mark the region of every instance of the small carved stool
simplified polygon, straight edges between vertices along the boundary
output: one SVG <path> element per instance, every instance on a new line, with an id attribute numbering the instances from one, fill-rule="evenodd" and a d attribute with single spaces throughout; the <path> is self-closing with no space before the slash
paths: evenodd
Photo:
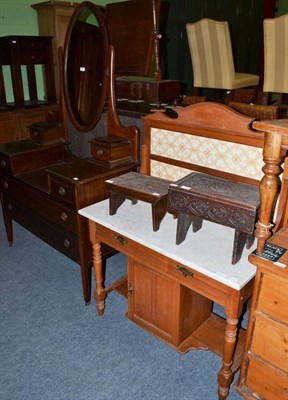
<path id="1" fill-rule="evenodd" d="M 171 181 L 151 176 L 144 175 L 136 172 L 130 172 L 106 181 L 106 186 L 109 192 L 109 211 L 110 215 L 114 215 L 119 207 L 126 199 L 130 199 L 134 205 L 139 200 L 152 204 L 152 211 L 153 231 L 158 231 L 160 224 L 166 213 L 167 209 L 167 197 L 169 185 Z"/>
<path id="2" fill-rule="evenodd" d="M 178 217 L 177 225 L 176 244 L 180 244 L 185 238 L 191 223 L 193 232 L 197 232 L 202 227 L 203 219 L 230 227 L 235 229 L 232 262 L 233 266 L 240 260 L 245 243 L 247 248 L 251 247 L 254 241 L 254 237 L 253 233 L 257 214 L 260 204 L 259 188 L 253 185 L 216 177 L 209 175 L 197 173 L 191 173 L 177 182 L 170 184 L 168 195 L 168 210 Z"/>

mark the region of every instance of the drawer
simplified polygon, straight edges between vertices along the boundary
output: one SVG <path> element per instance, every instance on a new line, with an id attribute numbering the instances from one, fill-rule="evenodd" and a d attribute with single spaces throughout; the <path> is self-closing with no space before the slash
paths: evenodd
<path id="1" fill-rule="evenodd" d="M 258 394 L 256 398 L 260 398 L 260 396 L 263 396 L 263 400 L 265 399 L 274 400 L 285 400 L 285 392 L 287 396 L 288 387 L 287 386 L 287 374 L 279 370 L 273 368 L 268 365 L 251 357 L 249 363 L 246 380 L 246 385 L 252 393 L 255 392 Z"/>
<path id="2" fill-rule="evenodd" d="M 257 315 L 254 324 L 253 336 L 250 350 L 256 355 L 267 361 L 277 367 L 288 373 L 288 327 L 269 318 L 264 317 L 266 316 Z M 288 382 L 288 376 L 287 379 Z"/>
<path id="3" fill-rule="evenodd" d="M 19 56 L 20 63 L 25 65 L 28 64 L 33 64 L 31 65 L 38 64 L 44 64 L 45 62 L 45 53 L 41 51 L 36 51 L 34 50 L 29 52 L 21 52 L 20 51 Z"/>
<path id="4" fill-rule="evenodd" d="M 263 273 L 261 277 L 261 284 L 257 307 L 257 309 L 265 313 L 270 315 L 274 318 L 284 322 L 288 325 L 288 315 L 287 311 L 288 307 L 288 283 L 285 279 L 275 275 L 269 274 L 269 277 L 267 274 Z"/>
<path id="5" fill-rule="evenodd" d="M 52 40 L 48 38 L 46 40 L 42 38 L 33 37 L 35 38 L 30 37 L 29 39 L 21 38 L 16 38 L 11 41 L 12 45 L 17 46 L 18 53 L 19 52 L 24 52 L 24 53 L 33 51 L 36 52 L 45 53 L 45 47 L 43 44 L 43 40 L 45 40 L 46 44 Z"/>
<path id="6" fill-rule="evenodd" d="M 28 140 L 23 140 L 9 144 L 12 149 L 10 152 L 0 152 L 0 173 L 5 173 L 14 175 L 19 174 L 36 169 L 48 166 L 64 160 L 66 156 L 66 149 L 64 143 L 59 143 L 48 146 L 42 146 L 38 143 Z M 7 148 L 8 144 L 1 146 Z"/>
<path id="7" fill-rule="evenodd" d="M 111 160 L 111 161 L 123 158 L 130 157 L 131 153 L 130 145 L 112 148 L 107 148 L 103 146 L 97 145 L 93 145 L 91 150 L 92 156 L 93 158 L 103 160 Z"/>
<path id="8" fill-rule="evenodd" d="M 51 223 L 58 225 L 71 232 L 77 234 L 77 219 L 78 217 L 76 211 L 62 204 L 57 203 L 49 194 L 41 192 L 40 190 L 35 189 L 28 185 L 24 184 L 19 180 L 14 178 L 5 177 L 1 176 L 0 179 L 0 184 L 3 189 L 5 198 L 7 203 L 17 201 L 26 209 L 29 209 Z"/>
<path id="9" fill-rule="evenodd" d="M 124 138 L 118 137 L 112 135 L 108 137 L 98 137 L 94 138 L 91 142 L 91 151 L 92 157 L 99 160 L 112 161 L 124 158 L 131 157 L 131 148 L 132 146 L 130 141 Z"/>
<path id="10" fill-rule="evenodd" d="M 68 185 L 70 184 L 59 179 L 52 177 L 49 173 L 48 177 L 49 181 L 49 186 L 51 194 L 57 198 L 60 199 L 65 202 L 75 205 L 76 203 L 76 199 L 74 187 L 73 185 Z"/>
<path id="11" fill-rule="evenodd" d="M 216 287 L 214 281 L 205 276 L 200 273 L 180 264 L 175 261 L 171 260 L 168 262 L 167 258 L 156 253 L 152 256 L 151 251 L 147 252 L 137 245 L 134 241 L 112 231 L 108 230 L 104 226 L 97 225 L 97 229 L 98 235 L 100 235 L 103 242 L 132 258 L 135 258 L 136 253 L 139 260 L 140 256 L 143 264 L 153 267 L 173 279 L 177 281 L 184 286 L 193 290 L 195 290 L 200 294 L 209 298 L 223 305 L 223 298 L 225 298 L 227 289 L 224 284 L 222 288 L 220 282 Z"/>
<path id="12" fill-rule="evenodd" d="M 33 212 L 34 211 L 23 206 L 23 205 L 14 199 L 10 199 L 10 201 L 8 209 L 13 219 L 22 225 L 27 229 L 50 245 L 74 261 L 79 263 L 80 257 L 79 246 L 77 237 L 60 228 L 54 226 L 46 220 L 43 219 L 40 215 Z"/>

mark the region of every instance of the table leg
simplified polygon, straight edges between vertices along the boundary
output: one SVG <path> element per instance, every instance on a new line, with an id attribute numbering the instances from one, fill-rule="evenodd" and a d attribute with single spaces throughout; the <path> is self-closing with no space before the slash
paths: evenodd
<path id="1" fill-rule="evenodd" d="M 3 215 L 6 232 L 7 239 L 10 247 L 12 246 L 13 242 L 13 237 L 12 218 L 10 212 L 12 208 L 12 205 L 8 203 L 6 199 L 5 200 L 3 196 L 0 192 L 0 199 L 1 199 Z"/>
<path id="2" fill-rule="evenodd" d="M 102 260 L 101 247 L 101 243 L 95 242 L 97 243 L 93 243 L 92 247 L 93 251 L 93 262 L 95 278 L 96 286 L 94 293 L 94 297 L 96 301 L 96 306 L 99 316 L 102 316 L 104 313 L 105 304 L 106 292 L 103 285 L 103 273 Z"/>
<path id="3" fill-rule="evenodd" d="M 225 400 L 229 394 L 229 390 L 231 383 L 233 379 L 233 373 L 231 367 L 233 362 L 233 358 L 235 350 L 238 331 L 238 319 L 227 318 L 227 322 L 225 334 L 225 338 L 222 368 L 221 369 L 218 374 L 218 392 L 219 400 Z"/>

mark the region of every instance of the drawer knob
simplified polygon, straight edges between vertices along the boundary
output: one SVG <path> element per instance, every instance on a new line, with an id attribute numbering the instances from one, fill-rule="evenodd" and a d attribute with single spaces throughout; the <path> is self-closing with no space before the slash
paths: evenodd
<path id="1" fill-rule="evenodd" d="M 120 235 L 115 234 L 114 237 L 116 241 L 122 245 L 126 245 L 128 241 L 127 240 L 127 239 Z"/>
<path id="2" fill-rule="evenodd" d="M 3 185 L 4 189 L 8 189 L 9 186 L 7 181 L 4 181 Z"/>
<path id="3" fill-rule="evenodd" d="M 1 167 L 3 167 L 3 169 L 6 165 L 6 164 L 5 160 L 1 160 Z"/>
<path id="4" fill-rule="evenodd" d="M 65 196 L 66 195 L 66 191 L 64 187 L 61 186 L 59 189 L 59 193 L 61 196 Z"/>
<path id="5" fill-rule="evenodd" d="M 98 150 L 97 151 L 97 155 L 99 156 L 103 155 L 103 151 L 104 150 L 100 149 Z"/>
<path id="6" fill-rule="evenodd" d="M 9 202 L 7 207 L 10 212 L 12 209 L 13 208 L 11 202 L 10 204 Z"/>
<path id="7" fill-rule="evenodd" d="M 65 239 L 64 242 L 64 246 L 67 248 L 71 247 L 70 246 L 70 241 L 67 239 Z"/>
<path id="8" fill-rule="evenodd" d="M 176 269 L 180 272 L 182 273 L 182 274 L 185 278 L 189 276 L 192 277 L 193 277 L 193 272 L 181 266 L 177 265 Z"/>
<path id="9" fill-rule="evenodd" d="M 66 213 L 64 212 L 62 212 L 61 215 L 61 220 L 65 222 L 67 221 L 68 217 Z"/>

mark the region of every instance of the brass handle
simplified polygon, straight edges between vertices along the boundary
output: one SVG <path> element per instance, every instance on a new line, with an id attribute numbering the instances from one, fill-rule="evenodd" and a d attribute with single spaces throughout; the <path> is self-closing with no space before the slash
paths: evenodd
<path id="1" fill-rule="evenodd" d="M 7 181 L 4 181 L 3 185 L 4 189 L 8 189 L 9 186 Z"/>
<path id="2" fill-rule="evenodd" d="M 101 156 L 102 154 L 103 156 L 103 151 L 104 150 L 100 149 L 97 151 L 97 155 Z"/>
<path id="3" fill-rule="evenodd" d="M 129 283 L 128 286 L 127 295 L 130 296 L 132 295 L 133 291 L 133 287 L 132 283 Z"/>
<path id="4" fill-rule="evenodd" d="M 65 188 L 61 186 L 59 189 L 59 193 L 61 196 L 65 196 L 66 192 Z"/>
<path id="5" fill-rule="evenodd" d="M 64 242 L 64 246 L 67 248 L 71 247 L 70 246 L 70 241 L 67 239 L 65 239 Z"/>
<path id="6" fill-rule="evenodd" d="M 126 245 L 128 241 L 126 241 L 128 240 L 120 235 L 115 234 L 114 237 L 115 240 L 122 245 Z"/>
<path id="7" fill-rule="evenodd" d="M 189 270 L 184 267 L 177 265 L 176 268 L 178 271 L 182 273 L 182 274 L 185 278 L 189 276 L 192 277 L 193 277 L 193 272 Z"/>
<path id="8" fill-rule="evenodd" d="M 6 164 L 5 160 L 1 160 L 1 167 L 3 167 L 3 169 L 6 165 Z"/>
<path id="9" fill-rule="evenodd" d="M 62 212 L 61 215 L 61 220 L 65 222 L 67 221 L 68 217 L 66 213 L 64 212 Z"/>

